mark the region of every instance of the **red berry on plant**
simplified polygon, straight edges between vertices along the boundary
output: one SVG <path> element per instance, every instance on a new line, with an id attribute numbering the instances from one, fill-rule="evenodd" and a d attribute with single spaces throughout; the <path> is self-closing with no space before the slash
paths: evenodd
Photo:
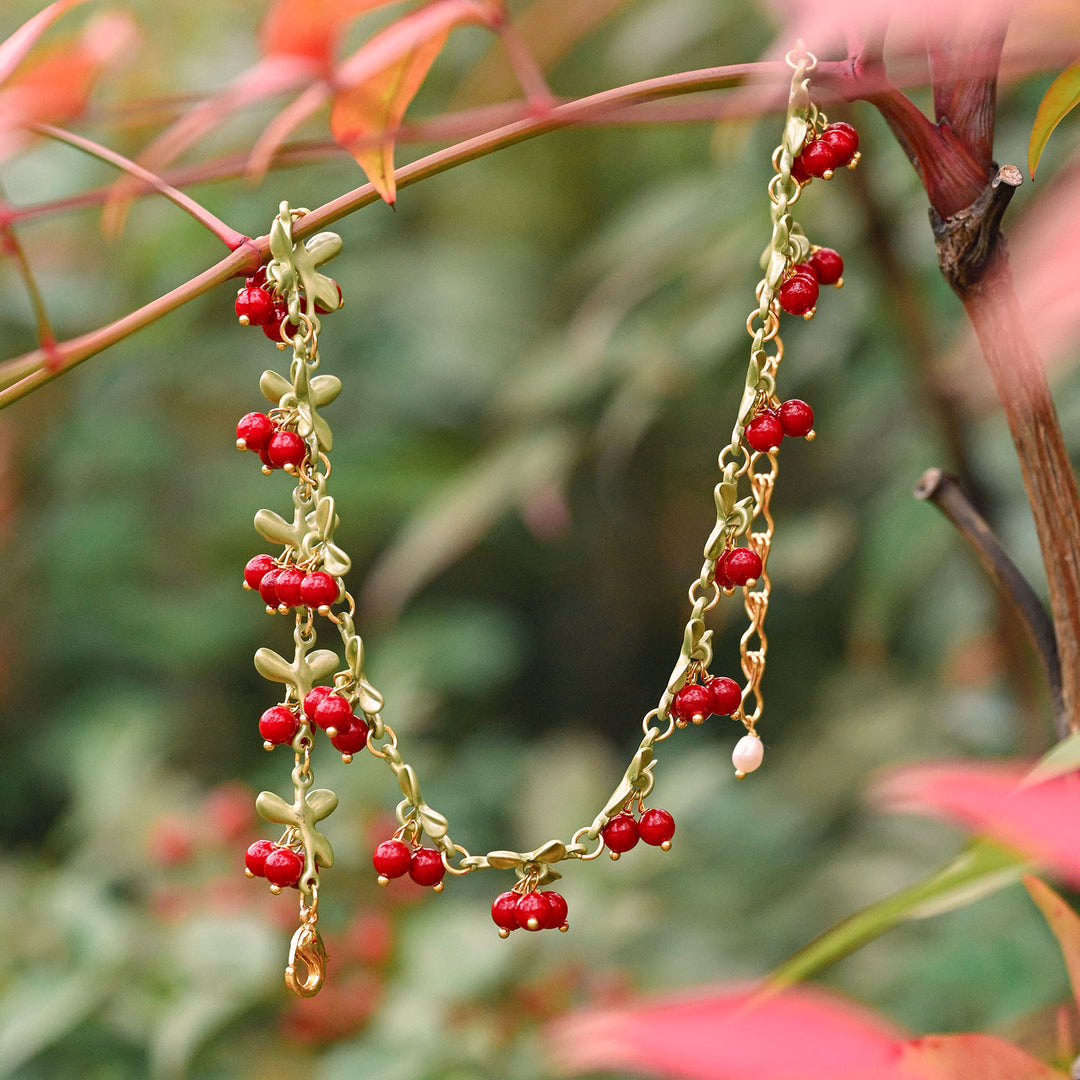
<path id="1" fill-rule="evenodd" d="M 817 301 L 819 294 L 819 288 L 816 280 L 805 274 L 797 274 L 786 279 L 781 285 L 779 291 L 779 298 L 782 309 L 790 315 L 803 315 L 812 310 Z"/>
<path id="2" fill-rule="evenodd" d="M 826 248 L 820 248 L 810 256 L 809 263 L 818 282 L 823 285 L 831 285 L 837 283 L 842 277 L 844 266 L 842 257 L 834 249 Z"/>
<path id="3" fill-rule="evenodd" d="M 283 888 L 293 886 L 298 882 L 303 870 L 304 860 L 298 853 L 288 848 L 276 847 L 274 851 L 269 853 L 264 862 L 264 875 L 270 883 Z"/>
<path id="4" fill-rule="evenodd" d="M 260 286 L 253 286 L 247 285 L 238 292 L 234 306 L 237 317 L 242 325 L 263 325 L 267 323 L 273 318 L 275 302 L 271 294 Z"/>
<path id="5" fill-rule="evenodd" d="M 552 929 L 560 929 L 566 925 L 568 910 L 567 902 L 559 893 L 552 891 L 545 891 L 539 894 L 547 901 L 549 910 L 545 928 Z"/>
<path id="6" fill-rule="evenodd" d="M 601 834 L 604 842 L 614 856 L 630 850 L 637 844 L 639 836 L 637 823 L 631 814 L 624 811 L 611 819 L 603 829 Z"/>
<path id="7" fill-rule="evenodd" d="M 550 905 L 542 893 L 530 892 L 520 897 L 517 903 L 515 915 L 518 926 L 529 931 L 538 931 L 545 928 L 550 914 Z"/>
<path id="8" fill-rule="evenodd" d="M 354 717 L 348 725 L 336 728 L 335 734 L 330 737 L 331 744 L 345 756 L 349 757 L 366 746 L 369 730 L 368 725 Z"/>
<path id="9" fill-rule="evenodd" d="M 267 415 L 257 412 L 251 412 L 242 417 L 236 426 L 237 446 L 243 450 L 251 450 L 257 452 L 265 448 L 275 429 L 273 422 Z"/>
<path id="10" fill-rule="evenodd" d="M 259 719 L 259 731 L 265 741 L 271 744 L 278 745 L 291 742 L 299 730 L 300 722 L 295 713 L 287 707 L 278 705 L 266 710 Z"/>
<path id="11" fill-rule="evenodd" d="M 271 436 L 266 448 L 269 461 L 272 467 L 283 468 L 287 465 L 299 466 L 307 456 L 308 448 L 297 433 L 289 431 L 278 431 Z"/>
<path id="12" fill-rule="evenodd" d="M 288 306 L 285 301 L 274 301 L 271 316 L 262 326 L 264 334 L 270 339 L 276 343 L 284 345 L 282 337 L 282 326 L 290 339 L 300 332 L 299 328 L 289 320 Z"/>
<path id="13" fill-rule="evenodd" d="M 713 702 L 712 695 L 706 687 L 691 683 L 682 687 L 676 694 L 671 706 L 671 712 L 677 720 L 687 723 L 693 722 L 700 723 L 713 713 Z"/>
<path id="14" fill-rule="evenodd" d="M 853 158 L 859 146 L 859 138 L 855 128 L 851 125 L 843 122 L 835 122 L 826 126 L 819 140 L 828 144 L 834 153 L 838 167 L 847 165 Z"/>
<path id="15" fill-rule="evenodd" d="M 258 587 L 259 594 L 268 608 L 276 609 L 279 602 L 276 590 L 276 585 L 277 579 L 281 571 L 280 569 L 273 569 L 263 574 Z"/>
<path id="16" fill-rule="evenodd" d="M 771 412 L 762 410 L 748 424 L 745 430 L 746 441 L 752 449 L 760 453 L 767 453 L 780 445 L 784 436 L 784 430 L 780 420 Z"/>
<path id="17" fill-rule="evenodd" d="M 301 585 L 305 575 L 302 571 L 294 567 L 286 567 L 280 571 L 276 580 L 275 587 L 279 604 L 289 608 L 298 606 L 302 603 L 301 592 Z"/>
<path id="18" fill-rule="evenodd" d="M 244 571 L 244 583 L 250 590 L 258 590 L 265 574 L 277 568 L 277 565 L 273 557 L 267 554 L 261 554 L 254 557 L 246 563 Z"/>
<path id="19" fill-rule="evenodd" d="M 390 839 L 380 843 L 373 854 L 372 863 L 381 879 L 391 879 L 401 877 L 409 871 L 411 862 L 412 854 L 410 847 L 402 841 L 397 839 Z"/>
<path id="20" fill-rule="evenodd" d="M 791 437 L 805 437 L 813 428 L 814 416 L 812 408 L 804 401 L 797 399 L 792 399 L 780 405 L 779 414 L 779 419 L 785 434 Z"/>
<path id="21" fill-rule="evenodd" d="M 329 574 L 321 571 L 317 571 L 308 574 L 304 577 L 301 586 L 301 594 L 303 605 L 314 608 L 328 607 L 337 601 L 340 589 L 337 580 Z"/>
<path id="22" fill-rule="evenodd" d="M 675 823 L 673 817 L 668 811 L 656 808 L 644 811 L 638 823 L 639 837 L 646 843 L 653 846 L 669 846 L 675 830 Z"/>
<path id="23" fill-rule="evenodd" d="M 825 177 L 833 171 L 838 165 L 838 158 L 835 149 L 827 142 L 819 138 L 806 145 L 801 154 L 802 164 L 808 174 L 813 177 Z"/>
<path id="24" fill-rule="evenodd" d="M 335 729 L 341 731 L 352 725 L 355 719 L 351 704 L 338 694 L 334 693 L 327 693 L 314 709 L 314 720 L 317 726 L 324 730 Z"/>
<path id="25" fill-rule="evenodd" d="M 758 554 L 749 548 L 733 548 L 724 562 L 724 570 L 727 580 L 737 587 L 746 586 L 756 581 L 762 573 L 763 565 Z"/>
<path id="26" fill-rule="evenodd" d="M 315 724 L 315 713 L 318 706 L 325 697 L 332 693 L 332 687 L 328 686 L 314 686 L 303 699 L 303 711 L 310 724 Z"/>
<path id="27" fill-rule="evenodd" d="M 719 716 L 729 716 L 735 713 L 741 703 L 743 692 L 735 680 L 725 677 L 716 677 L 708 680 L 705 685 L 712 697 L 713 712 Z"/>
<path id="28" fill-rule="evenodd" d="M 491 906 L 491 916 L 496 925 L 503 931 L 509 932 L 519 928 L 516 916 L 516 908 L 521 895 L 513 891 L 507 891 L 496 897 Z"/>
<path id="29" fill-rule="evenodd" d="M 408 872 L 413 881 L 422 886 L 436 886 L 443 880 L 445 869 L 441 854 L 436 848 L 416 848 L 412 853 Z"/>
<path id="30" fill-rule="evenodd" d="M 245 854 L 245 868 L 252 876 L 259 877 L 265 876 L 264 865 L 269 854 L 277 848 L 272 841 L 263 839 L 255 842 L 248 847 Z"/>

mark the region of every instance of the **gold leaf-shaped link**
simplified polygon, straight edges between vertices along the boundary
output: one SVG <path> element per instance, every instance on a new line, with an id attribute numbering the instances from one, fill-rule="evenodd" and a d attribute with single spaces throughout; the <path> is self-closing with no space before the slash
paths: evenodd
<path id="1" fill-rule="evenodd" d="M 326 540 L 331 537 L 338 522 L 335 512 L 335 502 L 332 496 L 325 496 L 319 500 L 315 513 L 315 524 L 321 539 Z"/>
<path id="2" fill-rule="evenodd" d="M 311 394 L 316 406 L 321 408 L 332 403 L 339 395 L 342 389 L 342 383 L 339 377 L 327 374 L 320 374 L 311 378 L 310 383 Z"/>
<path id="3" fill-rule="evenodd" d="M 333 447 L 333 438 L 331 428 L 324 418 L 316 414 L 314 420 L 314 433 L 320 449 L 324 453 L 330 453 Z"/>
<path id="4" fill-rule="evenodd" d="M 370 716 L 380 713 L 385 704 L 383 696 L 364 677 L 358 677 L 356 685 L 357 703 L 363 712 Z"/>
<path id="5" fill-rule="evenodd" d="M 536 850 L 525 855 L 525 862 L 550 863 L 556 863 L 566 858 L 566 846 L 562 841 L 555 839 L 549 841 Z"/>
<path id="6" fill-rule="evenodd" d="M 306 797 L 307 804 L 311 809 L 314 820 L 320 820 L 326 817 L 336 809 L 339 802 L 337 794 L 333 790 L 320 788 L 309 792 Z"/>
<path id="7" fill-rule="evenodd" d="M 322 561 L 325 572 L 335 577 L 344 577 L 351 568 L 351 561 L 342 549 L 333 544 L 328 543 L 323 547 Z"/>
<path id="8" fill-rule="evenodd" d="M 267 399 L 274 404 L 278 404 L 284 395 L 292 391 L 292 384 L 277 372 L 272 370 L 265 370 L 260 378 L 259 382 L 260 390 Z"/>
<path id="9" fill-rule="evenodd" d="M 289 683 L 294 679 L 294 672 L 291 664 L 274 651 L 266 647 L 259 648 L 254 657 L 254 664 L 259 674 L 270 682 Z"/>
<path id="10" fill-rule="evenodd" d="M 413 767 L 407 764 L 403 764 L 396 770 L 399 787 L 406 799 L 415 806 L 419 806 L 421 801 L 419 781 Z"/>
<path id="11" fill-rule="evenodd" d="M 421 805 L 418 810 L 419 817 L 425 832 L 432 840 L 439 840 L 446 836 L 449 829 L 449 823 L 445 816 L 426 805 Z"/>
<path id="12" fill-rule="evenodd" d="M 517 868 L 523 865 L 526 860 L 520 853 L 503 850 L 489 852 L 486 857 L 487 864 L 492 868 L 504 870 Z"/>
<path id="13" fill-rule="evenodd" d="M 256 810 L 260 817 L 270 823 L 295 826 L 299 823 L 294 809 L 275 793 L 263 790 L 257 797 L 255 804 Z"/>

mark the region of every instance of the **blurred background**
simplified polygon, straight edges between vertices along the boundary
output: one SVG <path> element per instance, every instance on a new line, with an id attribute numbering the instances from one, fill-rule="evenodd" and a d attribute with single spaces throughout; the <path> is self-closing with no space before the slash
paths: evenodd
<path id="1" fill-rule="evenodd" d="M 1038 754 L 1053 739 L 1037 663 L 961 539 L 911 488 L 930 465 L 956 471 L 1038 590 L 1046 585 L 1009 434 L 936 264 L 921 186 L 876 112 L 862 105 L 829 111 L 860 129 L 861 167 L 807 189 L 796 210 L 810 238 L 843 254 L 845 287 L 822 297 L 815 321 L 787 320 L 780 392 L 812 403 L 818 439 L 783 446 L 776 498 L 762 771 L 737 785 L 729 763 L 738 727 L 717 717 L 662 744 L 653 802 L 676 816 L 675 846 L 565 867 L 570 933 L 498 937 L 487 911 L 514 877 L 493 872 L 451 880 L 441 896 L 400 881 L 380 890 L 369 860 L 400 796 L 392 775 L 371 758 L 316 754 L 316 779 L 342 799 L 327 826 L 339 863 L 325 875 L 320 916 L 332 960 L 326 989 L 312 1001 L 293 1000 L 281 982 L 296 904 L 243 877 L 243 849 L 269 832 L 252 810 L 257 791 L 290 791 L 286 752 L 264 753 L 256 719 L 278 697 L 250 662 L 258 646 L 288 649 L 288 630 L 239 586 L 244 561 L 265 548 L 250 524 L 258 508 L 288 509 L 290 484 L 233 449 L 235 419 L 262 406 L 258 374 L 285 361 L 259 332 L 236 325 L 231 286 L 192 303 L 0 414 L 0 927 L 0 1076 L 19 1080 L 308 1076 L 311 1080 L 548 1077 L 541 1024 L 576 1006 L 764 973 L 841 917 L 934 869 L 960 848 L 956 834 L 921 820 L 878 815 L 864 797 L 874 771 L 905 760 Z M 326 415 L 335 432 L 333 481 L 372 680 L 430 801 L 470 851 L 532 847 L 590 822 L 622 773 L 676 658 L 703 543 L 712 526 L 716 455 L 730 435 L 748 358 L 745 325 L 769 228 L 766 192 L 778 116 L 657 127 L 631 124 L 557 132 L 428 180 L 339 223 L 345 251 L 329 268 L 345 294 L 344 310 L 323 320 L 322 363 L 345 387 Z M 916 1030 L 1008 1029 L 1068 994 L 1055 943 L 1023 891 L 1013 887 L 958 912 L 904 926 L 828 971 L 823 979 Z M 217 261 L 221 246 L 168 203 L 142 199 L 118 242 L 102 239 L 99 208 L 40 215 L 18 231 L 63 338 L 129 312 Z M 237 0 L 161 5 L 130 2 L 142 37 L 129 62 L 102 82 L 83 130 L 133 155 L 165 124 L 179 96 L 205 94 L 255 59 L 261 4 Z M 570 97 L 676 70 L 757 59 L 780 36 L 781 9 L 707 0 L 625 2 L 549 72 L 556 93 Z M 312 207 L 364 182 L 353 161 L 338 153 L 317 164 L 192 189 L 217 215 L 253 236 L 265 233 L 280 199 Z M 3 165 L 4 195 L 15 206 L 41 203 L 110 182 L 106 168 L 64 147 L 35 145 Z M 469 74 L 491 44 L 479 29 L 454 33 L 410 117 L 481 102 L 494 85 Z M 1079 129 L 1066 123 L 1005 221 L 1018 235 L 1072 175 Z M 1002 85 L 996 158 L 1020 164 L 1049 71 Z M 1048 362 L 1067 438 L 1080 423 L 1076 338 L 1061 326 Z M 34 348 L 33 317 L 21 281 L 7 263 L 0 302 L 5 357 Z M 737 673 L 742 607 L 732 600 L 715 610 L 716 674 Z M 237 115 L 200 154 L 247 149 L 273 109 Z M 38 4 L 6 3 L 0 33 L 9 34 Z M 73 32 L 92 15 L 91 4 L 52 32 Z M 325 115 L 301 134 L 325 140 Z M 399 163 L 430 149 L 402 146 Z"/>

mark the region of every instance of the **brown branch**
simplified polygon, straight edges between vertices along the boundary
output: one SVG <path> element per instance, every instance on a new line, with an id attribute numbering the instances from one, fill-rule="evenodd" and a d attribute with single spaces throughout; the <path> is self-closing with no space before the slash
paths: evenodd
<path id="1" fill-rule="evenodd" d="M 1069 718 L 1062 699 L 1061 669 L 1054 626 L 1045 608 L 1029 583 L 1003 549 L 987 522 L 970 503 L 956 479 L 936 468 L 925 471 L 914 490 L 915 497 L 932 503 L 954 525 L 975 551 L 983 566 L 1020 620 L 1043 667 L 1051 693 L 1058 737 L 1063 738 L 1069 734 Z"/>

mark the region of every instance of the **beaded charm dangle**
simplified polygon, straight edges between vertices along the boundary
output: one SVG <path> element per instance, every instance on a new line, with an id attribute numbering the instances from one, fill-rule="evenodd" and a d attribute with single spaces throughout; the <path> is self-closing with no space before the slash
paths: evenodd
<path id="1" fill-rule="evenodd" d="M 777 476 L 778 451 L 786 439 L 813 439 L 814 412 L 804 400 L 779 398 L 775 381 L 784 350 L 778 333 L 781 312 L 812 317 L 823 285 L 842 285 L 843 260 L 833 249 L 811 245 L 790 212 L 810 177 L 829 178 L 838 167 L 857 163 L 858 138 L 848 124 L 830 124 L 809 99 L 808 78 L 817 60 L 799 49 L 787 57 L 793 73 L 783 140 L 772 156 L 775 173 L 768 185 L 772 224 L 755 306 L 745 323 L 752 340 L 749 363 L 731 439 L 719 455 L 720 480 L 713 489 L 717 520 L 704 548 L 704 564 L 689 590 L 691 609 L 677 660 L 657 705 L 642 720 L 643 735 L 622 778 L 594 818 L 567 839 L 551 839 L 527 853 L 501 849 L 475 856 L 451 838 L 448 820 L 423 799 L 416 770 L 404 758 L 395 733 L 382 719 L 383 699 L 364 674 L 364 647 L 354 625 L 355 604 L 344 583 L 351 561 L 334 539 L 340 518 L 328 487 L 332 433 L 321 411 L 340 394 L 341 381 L 319 371 L 320 317 L 341 307 L 341 290 L 318 267 L 338 253 L 342 241 L 331 232 L 296 241 L 293 230 L 304 213 L 283 203 L 270 232 L 271 261 L 238 292 L 235 309 L 242 325 L 259 325 L 280 350 L 293 350 L 287 376 L 266 370 L 258 383 L 271 408 L 243 415 L 236 427 L 237 447 L 256 454 L 266 476 L 282 470 L 294 481 L 291 520 L 267 508 L 257 512 L 254 529 L 273 550 L 249 558 L 243 573 L 244 588 L 257 593 L 268 615 L 291 617 L 292 657 L 261 647 L 254 664 L 265 680 L 284 686 L 283 697 L 264 711 L 256 724 L 265 749 L 292 748 L 291 798 L 264 791 L 255 802 L 262 819 L 283 829 L 276 840 L 256 839 L 244 856 L 247 876 L 266 879 L 272 891 L 298 890 L 300 923 L 291 943 L 285 983 L 300 996 L 314 995 L 323 983 L 327 958 L 317 926 L 321 874 L 333 867 L 334 851 L 320 824 L 339 803 L 332 790 L 314 788 L 313 749 L 324 738 L 347 764 L 364 751 L 390 768 L 403 797 L 396 810 L 398 826 L 373 852 L 372 863 L 379 885 L 393 888 L 419 886 L 440 892 L 450 878 L 488 869 L 514 871 L 517 883 L 494 898 L 489 912 L 501 938 L 520 930 L 568 929 L 568 903 L 549 886 L 560 879 L 559 863 L 596 860 L 605 850 L 615 862 L 639 845 L 669 850 L 677 828 L 668 810 L 645 806 L 654 786 L 657 747 L 677 730 L 702 724 L 712 715 L 735 719 L 744 730 L 731 755 L 739 779 L 761 766 L 764 748 L 756 728 L 763 712 L 762 682 L 768 646 L 764 626 L 772 589 L 767 567 L 775 527 L 770 507 Z M 748 624 L 738 647 L 742 682 L 713 670 L 712 631 L 706 628 L 706 613 L 739 589 Z M 335 630 L 342 652 L 316 647 L 317 632 Z"/>

